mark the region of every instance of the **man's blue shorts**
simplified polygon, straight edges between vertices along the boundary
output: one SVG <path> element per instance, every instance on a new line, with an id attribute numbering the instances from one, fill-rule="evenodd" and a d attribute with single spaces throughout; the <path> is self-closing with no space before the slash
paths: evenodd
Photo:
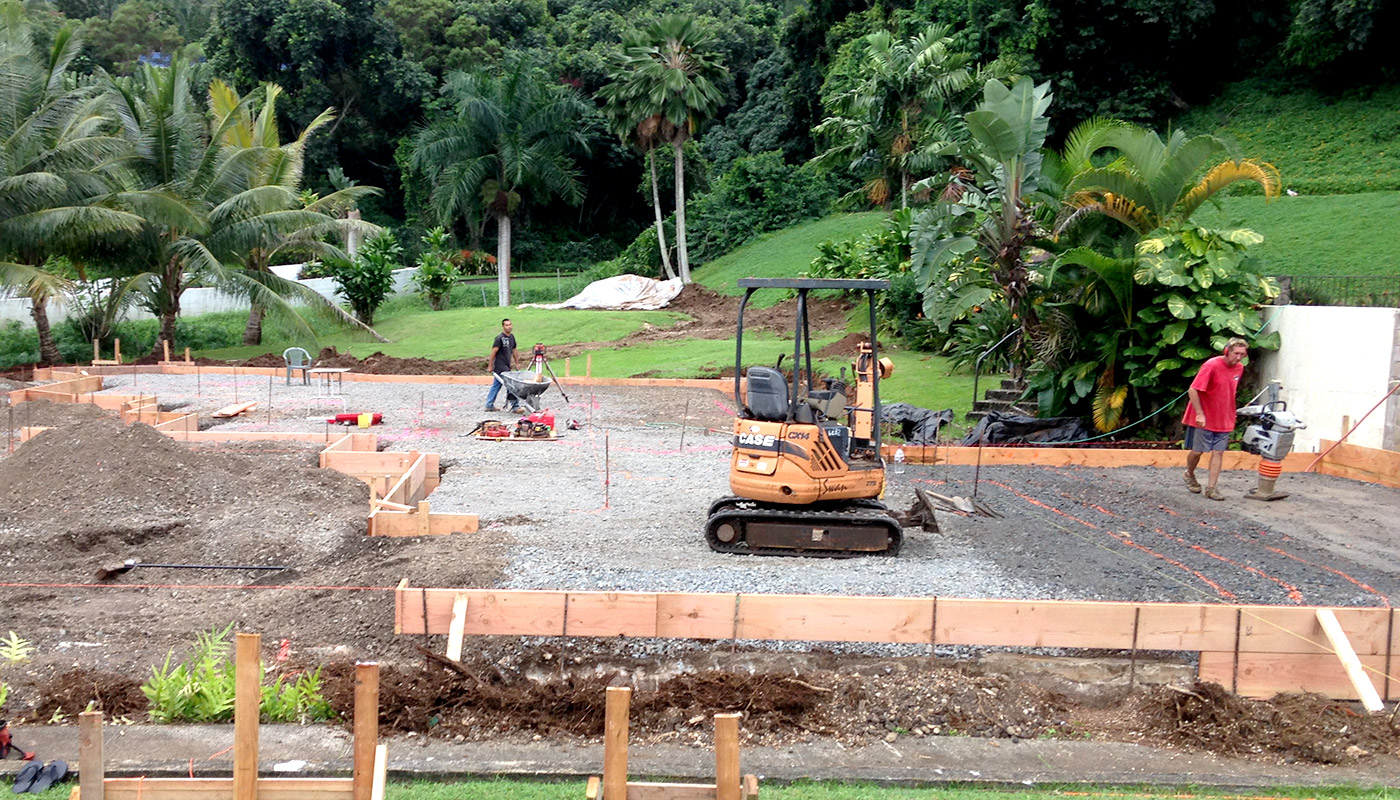
<path id="1" fill-rule="evenodd" d="M 1230 432 L 1215 432 L 1193 426 L 1186 426 L 1184 442 L 1184 449 L 1196 452 L 1226 451 Z"/>

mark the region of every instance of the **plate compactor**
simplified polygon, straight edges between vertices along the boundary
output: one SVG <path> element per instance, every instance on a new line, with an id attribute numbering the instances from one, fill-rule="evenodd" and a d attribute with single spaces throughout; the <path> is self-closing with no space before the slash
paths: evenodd
<path id="1" fill-rule="evenodd" d="M 878 382 L 892 374 L 893 364 L 876 353 L 875 292 L 889 287 L 889 281 L 844 279 L 742 279 L 737 284 L 746 291 L 737 312 L 735 394 L 741 408 L 734 422 L 730 475 L 731 495 L 711 504 L 705 535 L 711 550 L 739 554 L 836 557 L 897 554 L 902 543 L 902 527 L 879 498 L 883 495 L 885 474 L 880 445 L 881 408 Z M 853 403 L 848 401 L 845 379 L 825 379 L 820 390 L 814 385 L 807 319 L 808 292 L 826 289 L 864 291 L 870 303 L 870 339 L 860 345 L 853 371 Z M 797 296 L 792 368 L 789 376 L 775 367 L 753 366 L 743 373 L 744 309 L 757 289 L 793 290 Z"/>

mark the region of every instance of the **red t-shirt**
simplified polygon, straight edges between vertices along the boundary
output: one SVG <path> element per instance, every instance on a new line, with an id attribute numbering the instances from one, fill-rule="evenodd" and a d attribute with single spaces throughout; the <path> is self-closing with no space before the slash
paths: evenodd
<path id="1" fill-rule="evenodd" d="M 1191 385 L 1198 393 L 1201 409 L 1205 413 L 1206 422 L 1204 429 L 1214 432 L 1232 432 L 1236 422 L 1236 393 L 1243 370 L 1243 363 L 1230 368 L 1222 355 L 1205 361 Z M 1182 421 L 1185 426 L 1196 426 L 1195 412 L 1189 401 Z"/>

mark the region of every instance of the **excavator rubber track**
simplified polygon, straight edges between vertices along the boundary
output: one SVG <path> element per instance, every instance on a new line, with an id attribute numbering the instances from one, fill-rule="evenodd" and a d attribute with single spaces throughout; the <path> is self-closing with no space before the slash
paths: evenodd
<path id="1" fill-rule="evenodd" d="M 768 504 L 732 496 L 715 501 L 711 506 L 706 528 L 706 540 L 712 550 L 723 553 L 772 556 L 841 558 L 897 555 L 903 543 L 902 528 L 884 505 L 874 500 L 855 500 L 799 507 Z M 764 543 L 782 541 L 780 547 Z"/>

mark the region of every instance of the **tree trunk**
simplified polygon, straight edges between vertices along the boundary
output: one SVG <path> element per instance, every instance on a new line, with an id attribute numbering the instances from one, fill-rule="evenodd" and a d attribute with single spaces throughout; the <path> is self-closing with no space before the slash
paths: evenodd
<path id="1" fill-rule="evenodd" d="M 652 196 L 656 228 L 663 271 L 665 278 L 669 280 L 676 277 L 670 261 L 669 250 L 666 243 L 663 220 L 659 197 L 659 184 L 654 156 L 655 148 L 647 152 L 646 156 L 650 170 Z"/>
<path id="2" fill-rule="evenodd" d="M 249 317 L 242 339 L 242 345 L 261 345 L 262 325 L 264 314 L 264 307 L 259 303 L 254 302 L 251 306 Z"/>
<path id="3" fill-rule="evenodd" d="M 674 142 L 674 147 L 676 239 L 680 276 L 685 285 L 692 283 L 689 264 L 685 224 L 685 199 L 683 171 L 684 167 L 683 152 L 684 140 Z"/>
<path id="4" fill-rule="evenodd" d="M 34 321 L 39 342 L 40 364 L 46 366 L 51 366 L 63 363 L 62 357 L 53 339 L 51 327 L 47 313 L 48 297 L 31 298 L 31 315 Z"/>
<path id="5" fill-rule="evenodd" d="M 180 309 L 180 300 L 183 290 L 182 282 L 184 277 L 181 263 L 177 258 L 172 256 L 166 266 L 160 291 L 166 295 L 160 317 L 160 330 L 153 353 L 162 354 L 162 342 L 168 342 L 172 352 L 176 350 L 174 336 L 176 324 Z"/>
<path id="6" fill-rule="evenodd" d="M 501 308 L 510 306 L 510 281 L 511 267 L 510 263 L 511 239 L 510 216 L 503 214 L 497 214 L 498 230 L 497 264 L 498 270 L 498 304 Z"/>

